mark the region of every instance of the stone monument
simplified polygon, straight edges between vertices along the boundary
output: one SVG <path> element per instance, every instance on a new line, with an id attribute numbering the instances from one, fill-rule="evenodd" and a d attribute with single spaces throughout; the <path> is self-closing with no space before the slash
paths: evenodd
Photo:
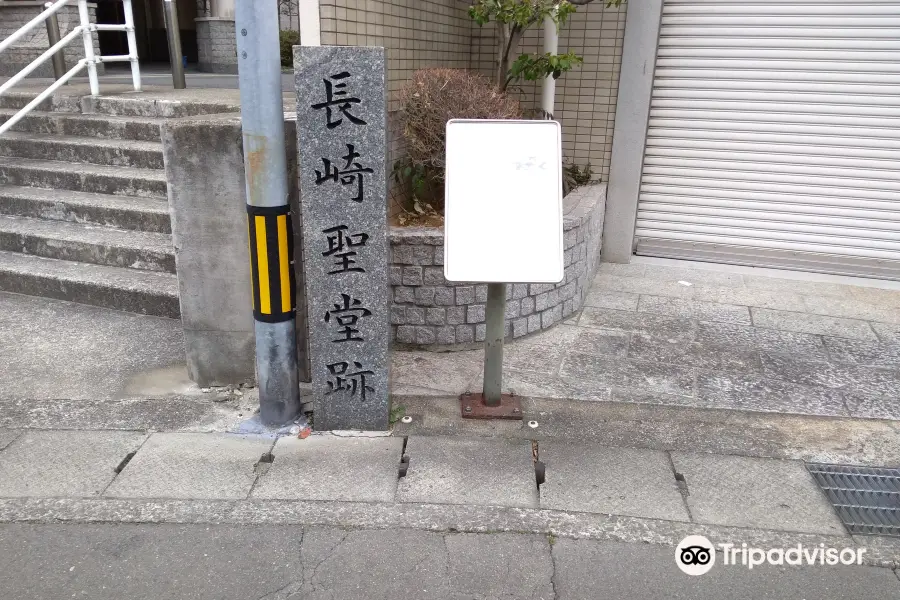
<path id="1" fill-rule="evenodd" d="M 297 96 L 297 126 L 302 230 L 308 310 L 309 343 L 314 402 L 314 425 L 317 430 L 349 429 L 382 430 L 389 428 L 388 346 L 389 342 L 387 263 L 385 53 L 382 47 L 295 47 L 294 61 Z"/>

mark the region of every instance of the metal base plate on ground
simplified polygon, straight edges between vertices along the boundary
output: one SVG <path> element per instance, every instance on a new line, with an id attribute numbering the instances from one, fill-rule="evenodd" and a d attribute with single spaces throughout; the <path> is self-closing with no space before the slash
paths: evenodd
<path id="1" fill-rule="evenodd" d="M 521 404 L 518 397 L 508 394 L 501 394 L 501 401 L 499 406 L 487 406 L 484 402 L 484 395 L 481 393 L 468 393 L 460 396 L 461 413 L 463 418 L 472 419 L 501 419 L 522 420 L 522 415 Z"/>
<path id="2" fill-rule="evenodd" d="M 900 536 L 900 469 L 826 464 L 808 464 L 807 468 L 835 508 L 838 515 L 850 533 L 891 536 Z"/>

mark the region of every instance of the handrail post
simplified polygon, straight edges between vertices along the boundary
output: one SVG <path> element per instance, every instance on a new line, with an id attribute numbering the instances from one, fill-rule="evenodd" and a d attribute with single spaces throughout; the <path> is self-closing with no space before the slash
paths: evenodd
<path id="1" fill-rule="evenodd" d="M 165 20 L 168 39 L 169 52 L 172 71 L 173 85 L 175 89 L 185 89 L 186 85 L 183 64 L 183 59 L 176 3 L 171 0 L 163 0 Z"/>
<path id="2" fill-rule="evenodd" d="M 87 0 L 78 0 L 78 4 L 79 18 L 83 29 L 82 30 L 84 44 L 86 65 L 88 74 L 91 96 L 99 96 L 99 82 L 96 67 L 96 60 L 93 48 L 93 39 L 91 31 L 91 26 L 88 8 L 87 4 Z"/>
<path id="3" fill-rule="evenodd" d="M 134 21 L 132 6 L 132 0 L 123 0 L 123 8 L 125 21 L 127 41 L 132 73 L 133 85 L 135 91 L 141 91 L 141 80 Z"/>
<path id="4" fill-rule="evenodd" d="M 47 17 L 46 22 L 46 26 L 49 44 L 51 48 L 61 41 L 58 19 L 55 12 Z M 54 78 L 57 80 L 61 79 L 67 72 L 64 55 L 64 48 L 53 55 L 52 62 L 54 74 Z M 44 5 L 44 9 L 52 7 L 52 2 L 48 2 Z"/>

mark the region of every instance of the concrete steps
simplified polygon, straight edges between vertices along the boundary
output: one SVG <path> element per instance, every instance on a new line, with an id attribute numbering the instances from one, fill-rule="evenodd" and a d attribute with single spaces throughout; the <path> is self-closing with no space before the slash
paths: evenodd
<path id="1" fill-rule="evenodd" d="M 83 263 L 35 256 L 14 252 L 0 251 L 0 290 L 22 294 L 54 298 L 137 313 L 175 318 L 180 316 L 177 280 L 176 276 L 171 274 Z"/>
<path id="2" fill-rule="evenodd" d="M 44 257 L 111 266 L 175 273 L 174 252 L 170 236 L 166 234 L 116 229 L 99 225 L 95 225 L 0 215 L 0 250 L 20 252 Z"/>
<path id="3" fill-rule="evenodd" d="M 136 199 L 132 197 L 8 185 L 0 184 L 0 214 L 44 219 L 51 221 L 63 221 L 104 225 L 121 229 L 171 234 L 167 198 L 150 197 Z"/>
<path id="4" fill-rule="evenodd" d="M 9 132 L 0 137 L 0 156 L 48 160 L 111 166 L 120 166 L 159 170 L 164 170 L 162 144 L 157 142 L 103 139 L 75 136 L 62 136 L 51 134 Z"/>
<path id="5" fill-rule="evenodd" d="M 85 114 L 58 112 L 45 112 L 33 111 L 13 126 L 12 131 L 73 136 L 158 142 L 160 138 L 160 127 L 162 119 L 150 117 L 124 117 L 99 114 Z M 0 109 L 0 123 L 4 122 L 17 112 L 13 109 Z"/>
<path id="6" fill-rule="evenodd" d="M 94 193 L 144 197 L 164 197 L 168 194 L 164 171 L 159 170 L 65 162 L 49 160 L 0 156 L 0 182 L 14 185 L 40 187 L 59 190 L 68 190 Z"/>
<path id="7" fill-rule="evenodd" d="M 93 98 L 56 95 L 16 124 L 13 130 L 0 136 L 0 290 L 54 298 L 139 313 L 175 318 L 180 314 L 160 131 L 164 118 L 193 110 L 178 103 L 136 98 Z M 0 122 L 6 121 L 31 98 L 13 94 L 0 97 Z"/>

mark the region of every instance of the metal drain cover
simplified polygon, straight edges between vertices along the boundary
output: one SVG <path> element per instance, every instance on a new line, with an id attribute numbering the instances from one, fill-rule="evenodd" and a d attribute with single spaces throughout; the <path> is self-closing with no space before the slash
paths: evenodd
<path id="1" fill-rule="evenodd" d="M 835 508 L 838 515 L 851 534 L 862 534 L 896 536 L 900 537 L 900 469 L 875 467 L 862 467 L 846 465 L 818 464 L 807 464 L 807 468 Z"/>

